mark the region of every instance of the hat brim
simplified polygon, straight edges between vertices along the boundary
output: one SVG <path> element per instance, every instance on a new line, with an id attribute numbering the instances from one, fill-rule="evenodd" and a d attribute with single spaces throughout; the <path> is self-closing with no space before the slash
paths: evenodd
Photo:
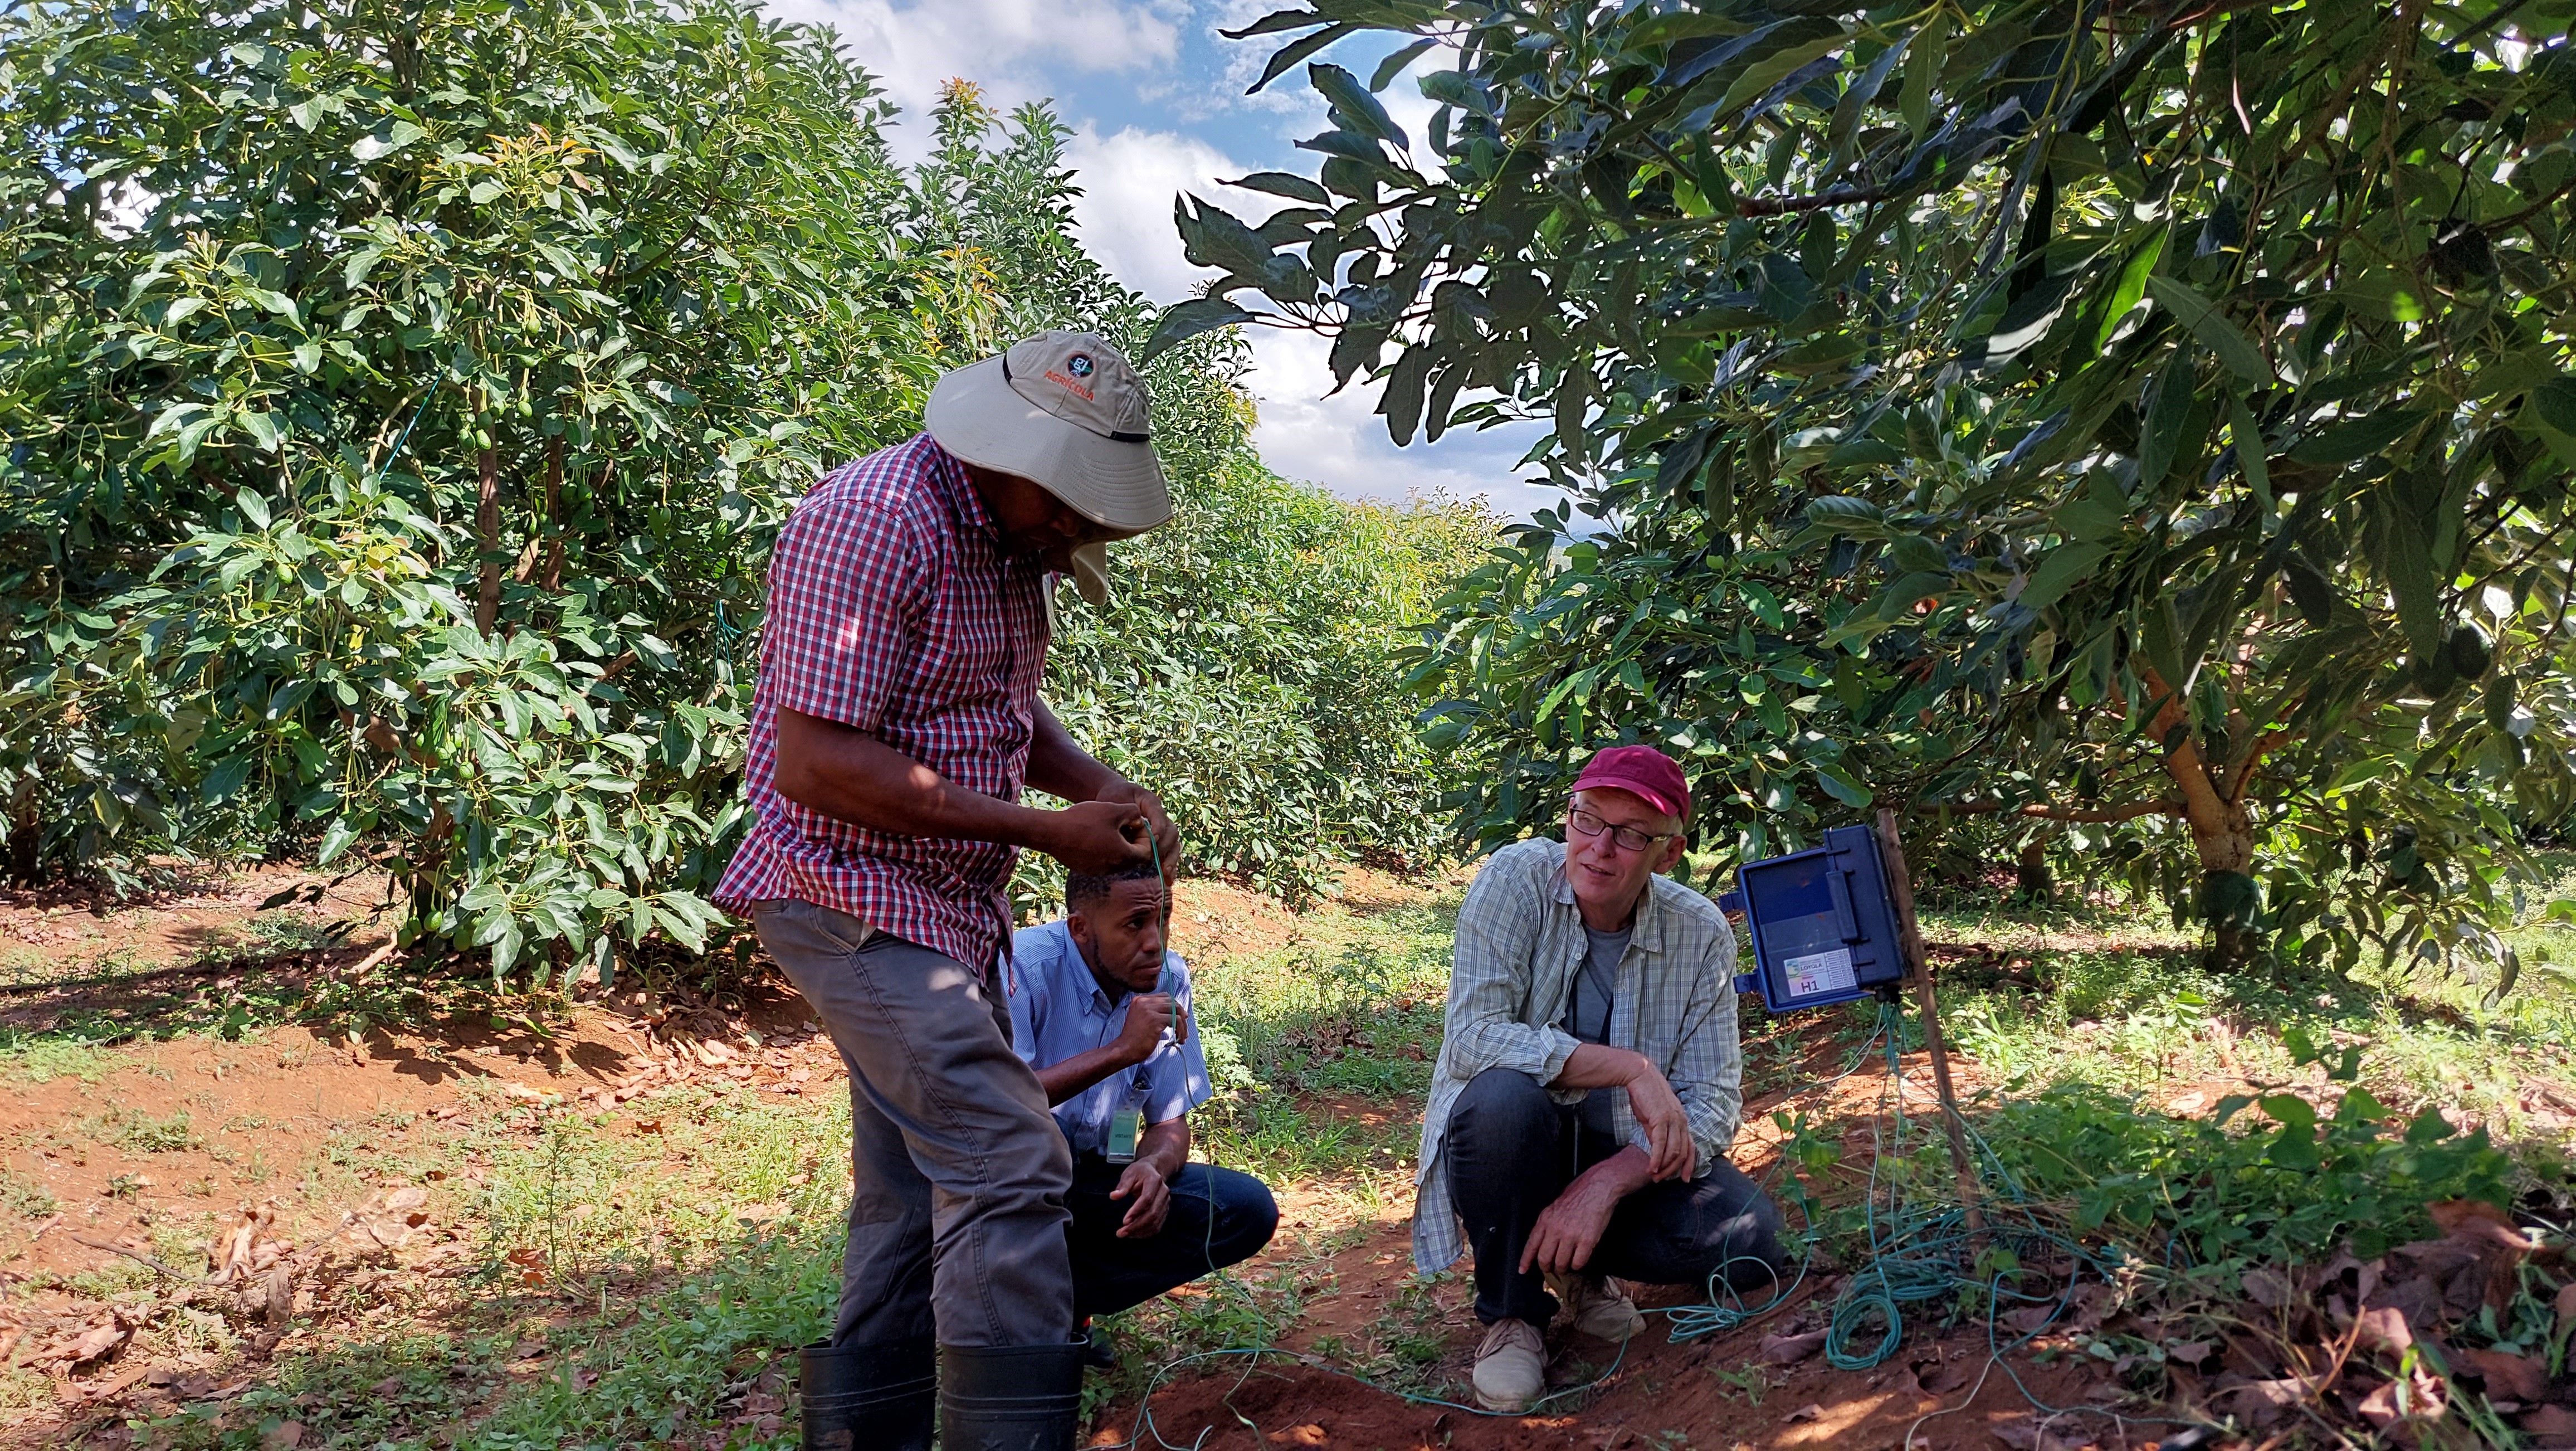
<path id="1" fill-rule="evenodd" d="M 1568 794 L 1593 790 L 1617 790 L 1633 796 L 1660 813 L 1687 824 L 1689 803 L 1687 799 L 1677 802 L 1670 800 L 1663 790 L 1626 778 L 1579 776 Z"/>
<path id="2" fill-rule="evenodd" d="M 1092 544 L 1082 546 L 1072 551 L 1072 576 L 1078 595 L 1095 608 L 1105 608 L 1108 597 L 1105 544 Z"/>
<path id="3" fill-rule="evenodd" d="M 1164 524 L 1173 513 L 1167 484 L 1150 443 L 1113 440 L 1060 418 L 1022 397 L 1004 377 L 1000 355 L 945 373 L 935 386 L 924 415 L 927 429 L 943 449 L 967 463 L 1030 479 L 1091 521 L 1125 538 Z"/>

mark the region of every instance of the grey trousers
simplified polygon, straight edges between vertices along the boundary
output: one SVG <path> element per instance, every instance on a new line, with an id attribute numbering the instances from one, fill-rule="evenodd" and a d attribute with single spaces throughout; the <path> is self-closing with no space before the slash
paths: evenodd
<path id="1" fill-rule="evenodd" d="M 857 918 L 791 898 L 757 904 L 753 917 L 762 943 L 817 1012 L 844 1059 L 851 1081 L 854 1185 L 833 1344 L 870 1344 L 936 1335 L 940 1344 L 979 1347 L 1064 1344 L 1073 1336 L 1073 1291 L 1066 1234 L 1072 1156 L 1034 1074 L 1011 1050 L 1008 1003 L 983 975 L 933 950 L 870 929 Z"/>

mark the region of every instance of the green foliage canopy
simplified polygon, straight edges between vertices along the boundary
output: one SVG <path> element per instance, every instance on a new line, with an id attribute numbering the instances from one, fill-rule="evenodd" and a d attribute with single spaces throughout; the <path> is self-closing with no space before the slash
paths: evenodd
<path id="1" fill-rule="evenodd" d="M 1371 77 L 1307 66 L 1331 113 L 1315 174 L 1246 178 L 1292 204 L 1254 224 L 1189 198 L 1177 218 L 1193 258 L 1228 275 L 1164 317 L 1161 339 L 1247 320 L 1329 332 L 1337 377 L 1378 377 L 1393 438 L 1524 416 L 1554 425 L 1534 456 L 1574 497 L 1464 583 L 1418 673 L 1442 699 L 1437 741 L 1467 757 L 1466 823 L 1488 841 L 1542 819 L 1577 753 L 1614 735 L 1679 750 L 1746 852 L 1804 839 L 1821 820 L 1888 799 L 1942 822 L 1972 816 L 2056 828 L 2213 925 L 2219 955 L 2240 960 L 2262 934 L 2311 957 L 2477 939 L 2511 906 L 2518 833 L 2562 823 L 2576 801 L 2568 679 L 2566 481 L 2576 454 L 2576 380 L 2568 376 L 2576 70 L 2564 0 L 2451 6 L 1972 3 L 1841 5 L 1319 0 L 1243 31 L 1291 37 L 1269 74 L 1363 30 L 1416 37 Z M 1438 108 L 1421 138 L 1398 129 L 1374 94 L 1426 52 L 1452 62 L 1418 81 Z"/>
<path id="2" fill-rule="evenodd" d="M 767 554 L 785 510 L 825 467 L 911 434 L 935 375 L 1036 326 L 1075 324 L 1134 339 L 1155 311 L 1078 255 L 1060 125 L 1035 107 L 1003 121 L 962 84 L 937 111 L 932 159 L 907 174 L 887 157 L 876 87 L 821 31 L 772 23 L 734 1 L 205 7 L 87 3 L 0 8 L 0 626 L 0 769 L 17 872 L 128 861 L 151 849 L 266 850 L 381 866 L 408 896 L 407 938 L 488 951 L 494 973 L 600 971 L 647 942 L 700 950 L 720 920 L 704 898 L 743 830 L 739 777 Z M 1254 628 L 1257 650 L 1167 624 L 1159 603 L 1111 619 L 1069 610 L 1061 645 L 1076 663 L 1159 647 L 1175 681 L 1232 676 L 1296 717 L 1241 753 L 1246 773 L 1291 750 L 1297 786 L 1262 800 L 1231 779 L 1206 787 L 1199 853 L 1231 866 L 1265 848 L 1289 877 L 1376 825 L 1378 790 L 1416 801 L 1428 768 L 1400 720 L 1344 710 L 1360 674 L 1382 672 L 1387 619 L 1314 607 L 1324 568 L 1274 551 L 1262 561 L 1297 609 Z M 1276 484 L 1249 462 L 1232 344 L 1210 337 L 1152 369 L 1158 427 L 1184 497 L 1240 512 L 1286 511 L 1312 536 L 1336 506 Z M 1311 757 L 1390 762 L 1396 773 L 1327 803 Z M 1175 542 L 1217 558 L 1266 534 L 1240 521 L 1175 531 Z M 1128 760 L 1147 780 L 1180 769 L 1178 739 L 1140 728 Z M 1260 661 L 1304 661 L 1292 693 Z M 1414 568 L 1392 545 L 1369 568 Z"/>

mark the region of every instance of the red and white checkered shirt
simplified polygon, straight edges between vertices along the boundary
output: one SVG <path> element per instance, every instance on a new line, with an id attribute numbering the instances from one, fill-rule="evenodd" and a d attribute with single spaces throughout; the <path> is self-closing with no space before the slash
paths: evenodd
<path id="1" fill-rule="evenodd" d="M 718 884 L 716 902 L 739 913 L 758 901 L 791 897 L 834 909 L 981 970 L 993 962 L 1008 924 L 1007 895 L 1017 849 L 995 843 L 892 835 L 824 816 L 783 797 L 774 785 L 780 707 L 855 727 L 965 788 L 1013 802 L 1020 795 L 1049 637 L 1043 564 L 1003 554 L 993 521 L 960 462 L 925 434 L 843 466 L 824 478 L 797 504 L 772 557 L 745 786 L 756 822 Z"/>

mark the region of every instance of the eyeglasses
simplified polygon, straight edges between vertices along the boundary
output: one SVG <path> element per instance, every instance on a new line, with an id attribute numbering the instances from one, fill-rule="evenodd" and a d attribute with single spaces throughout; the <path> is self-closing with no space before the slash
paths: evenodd
<path id="1" fill-rule="evenodd" d="M 1567 820 L 1569 830 L 1584 838 L 1595 838 L 1608 829 L 1618 847 L 1631 852 L 1642 852 L 1679 836 L 1680 832 L 1652 834 L 1627 826 L 1614 826 L 1590 810 L 1578 807 L 1570 810 Z"/>

